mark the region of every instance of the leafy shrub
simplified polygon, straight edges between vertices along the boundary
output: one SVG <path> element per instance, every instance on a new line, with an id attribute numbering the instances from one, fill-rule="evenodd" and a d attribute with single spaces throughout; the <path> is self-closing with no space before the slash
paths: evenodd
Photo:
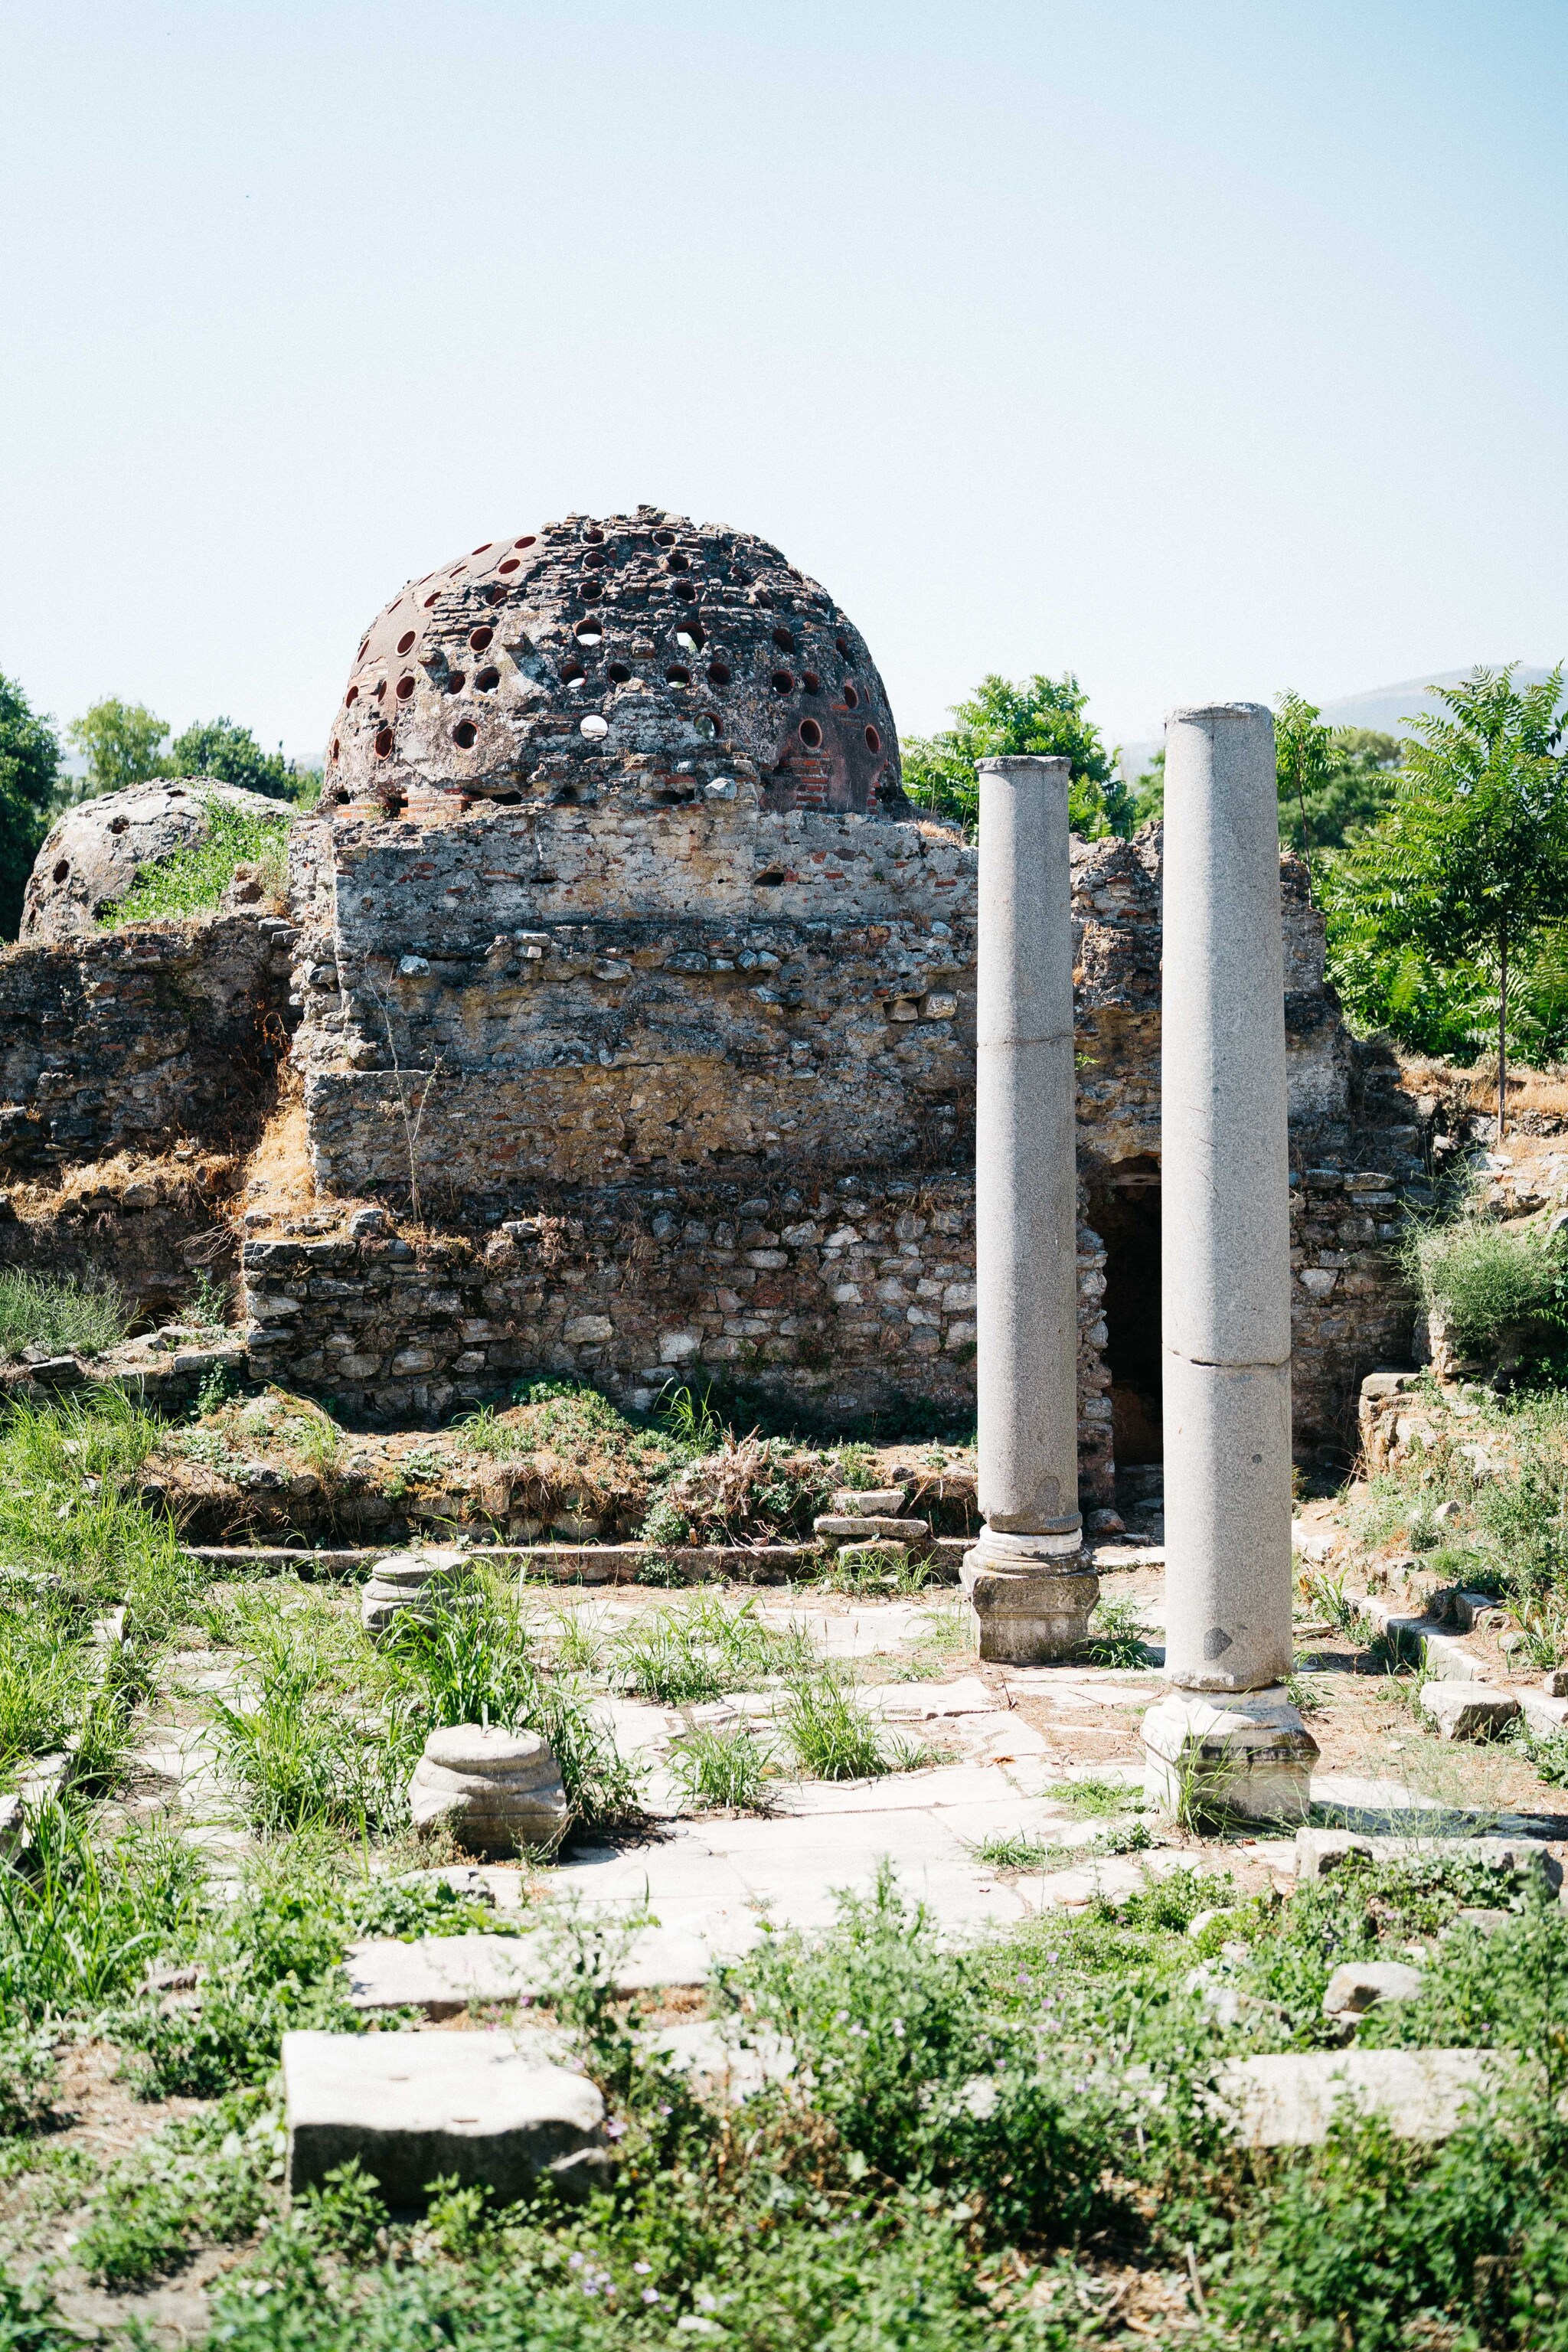
<path id="1" fill-rule="evenodd" d="M 15 1359 L 28 1346 L 41 1346 L 55 1353 L 93 1355 L 118 1345 L 125 1336 L 131 1318 L 129 1302 L 110 1280 L 95 1276 L 83 1282 L 72 1276 L 44 1276 L 20 1269 L 0 1271 L 0 1361 Z"/>
<path id="2" fill-rule="evenodd" d="M 141 867 L 132 888 L 100 919 L 100 928 L 110 929 L 132 920 L 197 916 L 216 909 L 240 864 L 257 867 L 265 895 L 278 896 L 285 885 L 289 817 L 261 818 L 210 796 L 204 803 L 209 827 L 202 839 L 189 843 L 165 858 Z"/>
<path id="3" fill-rule="evenodd" d="M 1549 1237 L 1532 1228 L 1511 1230 L 1468 1217 L 1452 1224 L 1419 1229 L 1413 1234 L 1409 1255 L 1428 1312 L 1439 1316 L 1456 1347 L 1477 1353 L 1493 1350 L 1505 1335 L 1521 1330 L 1560 1335 L 1568 1328 L 1568 1255 L 1558 1237 Z"/>
<path id="4" fill-rule="evenodd" d="M 1091 1619 L 1085 1654 L 1092 1663 L 1106 1668 L 1140 1668 L 1150 1662 L 1147 1628 L 1139 1604 L 1134 1600 L 1100 1600 Z"/>

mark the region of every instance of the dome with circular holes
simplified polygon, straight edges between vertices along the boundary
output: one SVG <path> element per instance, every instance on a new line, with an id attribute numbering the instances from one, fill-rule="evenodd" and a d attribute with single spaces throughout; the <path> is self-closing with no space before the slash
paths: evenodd
<path id="1" fill-rule="evenodd" d="M 328 748 L 323 803 L 329 809 L 373 801 L 393 812 L 432 792 L 489 801 L 595 801 L 609 793 L 668 803 L 723 795 L 726 779 L 758 783 L 765 806 L 894 814 L 905 810 L 897 738 L 883 684 L 861 637 L 827 593 L 761 539 L 643 507 L 631 516 L 568 520 L 479 547 L 408 586 L 376 619 L 362 643 Z"/>

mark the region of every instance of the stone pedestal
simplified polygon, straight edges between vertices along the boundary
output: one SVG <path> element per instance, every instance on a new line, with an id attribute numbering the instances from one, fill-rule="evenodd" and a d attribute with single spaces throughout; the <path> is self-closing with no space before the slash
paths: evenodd
<path id="1" fill-rule="evenodd" d="M 559 1766 L 547 1742 L 537 1733 L 462 1724 L 431 1733 L 409 1786 L 411 1814 L 416 1830 L 445 1826 L 463 1851 L 486 1858 L 506 1859 L 522 1851 L 552 1848 L 564 1833 L 570 1818 Z"/>
<path id="2" fill-rule="evenodd" d="M 374 1562 L 361 1592 L 361 1623 L 373 1637 L 385 1634 L 407 1613 L 427 1621 L 464 1578 L 466 1556 L 457 1549 L 426 1549 L 395 1553 Z"/>
<path id="3" fill-rule="evenodd" d="M 1167 722 L 1162 1092 L 1163 1313 L 1168 1697 L 1145 1720 L 1151 1792 L 1166 1801 L 1196 1787 L 1210 1806 L 1249 1818 L 1301 1818 L 1316 1747 L 1279 1687 L 1292 1664 L 1290 1283 L 1283 959 L 1273 725 L 1262 705 L 1238 704 L 1174 711 Z"/>
<path id="4" fill-rule="evenodd" d="M 984 1657 L 1031 1664 L 1064 1654 L 1081 1643 L 1099 1588 L 1083 1566 L 1078 1496 L 1076 1101 L 1067 760 L 1001 758 L 980 762 L 976 1156 L 977 1350 L 979 1505 L 985 1525 L 963 1570 Z"/>

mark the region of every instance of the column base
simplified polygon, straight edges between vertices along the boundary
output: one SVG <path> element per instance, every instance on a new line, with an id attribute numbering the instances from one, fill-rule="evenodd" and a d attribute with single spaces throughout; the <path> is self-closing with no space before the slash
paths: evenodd
<path id="1" fill-rule="evenodd" d="M 1250 1692 L 1209 1696 L 1174 1688 L 1144 1715 L 1142 1731 L 1146 1758 L 1145 1790 L 1166 1813 L 1191 1828 L 1206 1817 L 1298 1823 L 1305 1818 L 1310 1803 L 1310 1772 L 1321 1751 L 1281 1687 L 1277 1685 Z"/>
<path id="2" fill-rule="evenodd" d="M 1075 1535 L 1069 1550 L 1058 1550 L 1061 1537 L 1040 1538 L 1042 1549 L 1026 1552 L 1020 1538 L 1003 1538 L 1004 1549 L 984 1532 L 977 1545 L 963 1557 L 960 1584 L 967 1600 L 982 1662 L 1038 1664 L 1071 1655 L 1081 1648 L 1100 1591 L 1098 1577 L 1082 1567 L 1083 1554 Z"/>

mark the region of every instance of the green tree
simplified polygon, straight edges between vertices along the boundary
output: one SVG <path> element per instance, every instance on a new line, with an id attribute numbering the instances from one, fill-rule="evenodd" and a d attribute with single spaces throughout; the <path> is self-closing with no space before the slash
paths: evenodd
<path id="1" fill-rule="evenodd" d="M 52 720 L 33 712 L 20 686 L 0 674 L 0 937 L 15 938 L 19 928 L 24 892 L 35 856 L 47 829 L 61 754 Z"/>
<path id="2" fill-rule="evenodd" d="M 1278 797 L 1282 812 L 1293 803 L 1300 827 L 1300 844 L 1308 869 L 1309 890 L 1312 873 L 1312 838 L 1308 807 L 1309 794 L 1317 797 L 1327 780 L 1331 754 L 1331 731 L 1321 723 L 1320 710 L 1290 689 L 1277 696 L 1274 729 Z"/>
<path id="3" fill-rule="evenodd" d="M 1070 671 L 1055 680 L 1038 673 L 1016 684 L 994 673 L 984 677 L 972 698 L 952 709 L 955 726 L 929 739 L 906 738 L 902 744 L 906 789 L 918 803 L 957 819 L 973 831 L 978 821 L 978 761 L 984 757 L 1005 755 L 1066 756 L 1070 761 L 1069 816 L 1073 830 L 1087 836 L 1131 833 L 1134 813 L 1133 796 L 1120 781 L 1113 754 L 1107 751 L 1098 728 L 1084 716 L 1089 696 Z"/>
<path id="4" fill-rule="evenodd" d="M 1512 665 L 1497 673 L 1479 668 L 1458 687 L 1434 689 L 1448 710 L 1407 720 L 1415 731 L 1389 811 L 1344 852 L 1334 871 L 1332 922 L 1337 958 L 1352 959 L 1356 950 L 1414 953 L 1441 973 L 1479 966 L 1489 976 L 1497 1019 L 1499 1133 L 1505 1132 L 1510 958 L 1538 954 L 1555 926 L 1568 919 L 1568 767 L 1563 754 L 1562 665 L 1538 686 L 1516 688 Z"/>
<path id="5" fill-rule="evenodd" d="M 1315 854 L 1342 848 L 1352 834 L 1374 821 L 1391 806 L 1403 747 L 1398 737 L 1366 729 L 1329 730 L 1322 724 L 1320 709 L 1289 690 L 1277 698 L 1276 754 L 1281 839 L 1303 855 L 1311 873 Z"/>
<path id="6" fill-rule="evenodd" d="M 161 749 L 169 730 L 166 723 L 142 704 L 129 704 L 117 698 L 106 698 L 92 706 L 67 730 L 71 745 L 88 758 L 88 774 L 77 797 L 86 799 L 145 782 L 169 772 Z"/>
<path id="7" fill-rule="evenodd" d="M 174 776 L 206 776 L 277 800 L 293 799 L 294 774 L 280 751 L 265 753 L 250 730 L 223 717 L 209 722 L 193 724 L 174 740 L 169 769 Z"/>

